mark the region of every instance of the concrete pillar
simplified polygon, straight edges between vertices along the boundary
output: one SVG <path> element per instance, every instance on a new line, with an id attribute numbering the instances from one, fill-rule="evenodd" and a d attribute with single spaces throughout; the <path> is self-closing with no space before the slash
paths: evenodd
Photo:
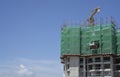
<path id="1" fill-rule="evenodd" d="M 102 76 L 100 77 L 104 77 L 104 66 L 103 66 L 104 64 L 103 60 L 103 56 L 101 56 L 101 63 L 102 61 L 101 66 L 102 71 L 101 74 Z"/>
<path id="2" fill-rule="evenodd" d="M 68 77 L 67 72 L 68 71 L 67 66 L 67 58 L 63 59 L 65 60 L 64 65 L 64 76 L 67 77 Z"/>
<path id="3" fill-rule="evenodd" d="M 114 77 L 114 68 L 113 57 L 111 55 L 110 60 L 111 65 L 110 63 L 111 73 L 111 77 Z"/>
<path id="4" fill-rule="evenodd" d="M 83 72 L 83 77 L 86 77 L 87 70 L 86 69 L 86 59 L 87 58 L 83 57 L 83 68 L 84 74 Z"/>

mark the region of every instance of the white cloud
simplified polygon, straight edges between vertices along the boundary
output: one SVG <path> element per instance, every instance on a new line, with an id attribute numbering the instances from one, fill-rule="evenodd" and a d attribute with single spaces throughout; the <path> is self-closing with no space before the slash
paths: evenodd
<path id="1" fill-rule="evenodd" d="M 17 75 L 21 77 L 26 76 L 30 76 L 34 73 L 28 69 L 22 64 L 20 64 L 19 69 L 16 73 Z"/>
<path id="2" fill-rule="evenodd" d="M 45 60 L 37 60 L 25 59 L 21 58 L 23 59 L 18 59 L 13 61 L 5 62 L 7 63 L 0 64 L 0 77 L 62 77 L 62 63 L 61 65 L 59 61 Z"/>
<path id="3" fill-rule="evenodd" d="M 24 69 L 26 67 L 22 64 L 20 64 L 20 68 Z"/>

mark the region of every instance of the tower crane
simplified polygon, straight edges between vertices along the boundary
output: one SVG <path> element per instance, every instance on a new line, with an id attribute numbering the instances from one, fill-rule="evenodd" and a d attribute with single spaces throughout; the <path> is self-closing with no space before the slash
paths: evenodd
<path id="1" fill-rule="evenodd" d="M 88 21 L 90 25 L 90 26 L 94 26 L 94 15 L 99 12 L 100 12 L 100 8 L 98 7 L 94 9 L 91 14 L 89 18 L 88 17 Z"/>

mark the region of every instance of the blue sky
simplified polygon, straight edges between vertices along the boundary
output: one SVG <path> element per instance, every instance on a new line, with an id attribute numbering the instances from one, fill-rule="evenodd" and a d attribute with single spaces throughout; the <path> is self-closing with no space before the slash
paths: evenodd
<path id="1" fill-rule="evenodd" d="M 62 65 L 61 67 L 59 56 L 60 58 L 60 34 L 61 26 L 65 23 L 75 23 L 75 22 L 79 23 L 85 20 L 89 17 L 91 10 L 98 6 L 101 8 L 101 12 L 95 16 L 95 18 L 99 18 L 101 17 L 105 20 L 107 16 L 109 19 L 112 15 L 113 16 L 118 26 L 119 24 L 120 18 L 119 13 L 120 15 L 120 8 L 119 10 L 120 4 L 119 6 L 120 1 L 118 0 L 0 0 L 0 77 L 61 77 L 62 75 Z"/>

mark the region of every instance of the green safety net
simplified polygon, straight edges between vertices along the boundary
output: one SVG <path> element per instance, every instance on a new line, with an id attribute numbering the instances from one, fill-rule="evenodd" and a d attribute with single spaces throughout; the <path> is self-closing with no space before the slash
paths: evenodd
<path id="1" fill-rule="evenodd" d="M 114 25 L 110 24 L 105 24 L 107 25 L 96 25 L 93 27 L 76 27 L 66 26 L 62 29 L 61 34 L 61 55 L 82 55 L 97 54 L 110 54 L 108 53 L 114 54 L 119 53 L 120 55 L 120 32 L 119 30 L 116 34 L 116 28 L 115 30 Z M 91 50 L 89 47 L 89 43 L 92 41 L 99 41 L 100 47 L 95 51 L 96 50 Z"/>

